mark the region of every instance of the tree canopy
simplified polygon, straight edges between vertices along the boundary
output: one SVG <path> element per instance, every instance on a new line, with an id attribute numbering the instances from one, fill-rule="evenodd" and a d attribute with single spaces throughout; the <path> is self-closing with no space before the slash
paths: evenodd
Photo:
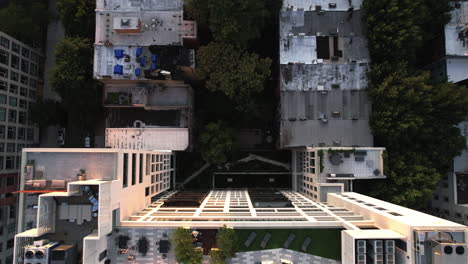
<path id="1" fill-rule="evenodd" d="M 95 16 L 96 0 L 57 0 L 57 10 L 59 11 L 61 19 L 65 28 L 67 36 L 76 37 L 83 37 L 94 38 L 95 26 Z"/>
<path id="2" fill-rule="evenodd" d="M 205 79 L 207 89 L 214 92 L 219 91 L 223 93 L 237 104 L 237 110 L 250 111 L 252 108 L 252 96 L 259 93 L 264 89 L 264 85 L 270 73 L 271 59 L 267 58 L 259 58 L 258 55 L 244 51 L 231 44 L 211 43 L 208 45 L 200 48 L 197 53 L 198 65 L 197 71 L 201 78 Z"/>
<path id="3" fill-rule="evenodd" d="M 174 245 L 175 249 L 174 249 L 177 262 L 181 263 L 192 264 L 201 264 L 203 256 L 201 251 L 196 250 L 193 245 L 193 241 L 191 235 L 190 230 L 184 228 L 179 227 L 175 231 L 172 236 L 172 241 Z"/>
<path id="4" fill-rule="evenodd" d="M 22 0 L 20 1 L 12 1 L 7 7 L 0 9 L 0 30 L 24 42 L 31 44 L 35 42 L 41 42 L 44 38 L 47 27 L 50 17 L 45 1 Z"/>
<path id="5" fill-rule="evenodd" d="M 203 131 L 200 137 L 199 143 L 201 144 L 201 151 L 203 159 L 207 162 L 214 164 L 221 164 L 226 162 L 230 159 L 233 154 L 237 149 L 237 140 L 236 136 L 235 131 L 225 123 L 219 121 L 215 123 L 210 123 L 205 126 Z"/>
<path id="6" fill-rule="evenodd" d="M 386 173 L 391 184 L 386 183 L 384 188 L 375 188 L 385 197 L 389 197 L 394 202 L 414 207 L 418 207 L 423 199 L 428 198 L 452 159 L 461 152 L 465 144 L 464 139 L 455 125 L 464 120 L 468 114 L 468 88 L 450 83 L 438 83 L 434 84 L 430 82 L 428 73 L 420 73 L 419 75 L 409 74 L 403 71 L 396 71 L 389 75 L 383 82 L 369 90 L 369 94 L 373 102 L 373 110 L 370 122 L 377 143 L 386 147 L 389 154 L 387 162 L 388 168 Z"/>
<path id="7" fill-rule="evenodd" d="M 215 41 L 238 44 L 242 46 L 246 46 L 250 40 L 260 38 L 262 30 L 279 12 L 281 5 L 281 1 L 275 0 L 274 1 L 268 0 L 187 0 L 186 3 L 188 14 L 195 19 L 198 23 L 207 24 L 211 31 Z"/>
<path id="8" fill-rule="evenodd" d="M 365 13 L 364 20 L 367 25 L 370 53 L 372 61 L 368 93 L 372 104 L 372 111 L 370 122 L 376 145 L 383 146 L 387 149 L 386 169 L 387 181 L 376 183 L 378 188 L 373 188 L 373 194 L 396 203 L 416 208 L 426 206 L 425 202 L 430 196 L 441 177 L 447 170 L 454 157 L 458 155 L 466 144 L 456 125 L 468 116 L 468 88 L 446 82 L 435 82 L 429 78 L 429 74 L 418 69 L 423 62 L 418 53 L 427 49 L 426 45 L 437 36 L 449 18 L 450 5 L 447 0 L 364 0 L 363 6 Z"/>
<path id="9" fill-rule="evenodd" d="M 101 92 L 100 84 L 95 81 L 92 76 L 93 48 L 91 40 L 80 38 L 65 38 L 57 45 L 55 53 L 56 55 L 56 64 L 51 70 L 51 84 L 54 89 L 60 96 L 64 107 L 75 124 L 79 124 L 83 129 L 92 129 L 99 117 L 98 113 L 101 111 Z"/>
<path id="10" fill-rule="evenodd" d="M 234 257 L 238 250 L 239 238 L 238 240 L 237 234 L 234 229 L 223 226 L 218 231 L 216 243 L 218 247 L 220 250 L 220 254 L 223 259 Z"/>
<path id="11" fill-rule="evenodd" d="M 59 102 L 49 99 L 48 100 L 40 101 L 40 100 L 36 103 L 30 105 L 29 112 L 29 117 L 31 121 L 40 127 L 43 127 L 53 125 L 64 125 L 66 122 L 66 113 L 62 106 Z"/>

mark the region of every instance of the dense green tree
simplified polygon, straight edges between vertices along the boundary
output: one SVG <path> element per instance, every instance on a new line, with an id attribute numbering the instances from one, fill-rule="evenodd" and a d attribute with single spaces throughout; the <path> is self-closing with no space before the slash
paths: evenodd
<path id="1" fill-rule="evenodd" d="M 234 257 L 238 250 L 239 238 L 238 240 L 237 234 L 234 229 L 223 226 L 218 231 L 216 243 L 219 249 L 220 249 L 221 257 L 224 259 L 232 257 Z"/>
<path id="2" fill-rule="evenodd" d="M 373 62 L 378 64 L 383 63 L 393 64 L 395 67 L 400 62 L 416 63 L 418 60 L 422 60 L 416 56 L 421 55 L 420 51 L 431 52 L 426 49 L 423 49 L 424 45 L 441 33 L 444 25 L 449 21 L 450 17 L 449 13 L 450 9 L 449 0 L 364 0 L 363 7 L 365 11 L 364 20 L 367 25 L 369 45 L 369 48 Z"/>
<path id="3" fill-rule="evenodd" d="M 443 174 L 448 168 L 450 161 L 461 152 L 465 143 L 456 125 L 468 116 L 468 88 L 450 83 L 431 83 L 428 73 L 408 74 L 404 69 L 391 74 L 378 85 L 370 86 L 369 93 L 373 103 L 373 110 L 370 122 L 372 130 L 378 144 L 386 147 L 388 151 L 388 156 L 386 173 L 389 179 L 382 188 L 375 188 L 377 194 L 394 202 L 412 207 L 421 206 L 421 202 L 428 198 Z"/>
<path id="4" fill-rule="evenodd" d="M 271 59 L 267 58 L 260 58 L 255 54 L 249 53 L 229 44 L 215 43 L 211 43 L 208 45 L 200 48 L 197 53 L 198 65 L 197 71 L 201 78 L 205 79 L 207 89 L 214 92 L 220 91 L 237 104 L 237 109 L 243 111 L 249 112 L 253 108 L 252 96 L 262 91 L 266 80 L 270 74 Z"/>
<path id="5" fill-rule="evenodd" d="M 209 254 L 210 258 L 210 264 L 225 264 L 226 262 L 226 261 L 223 257 L 221 253 L 221 251 L 212 249 Z"/>
<path id="6" fill-rule="evenodd" d="M 73 123 L 83 129 L 92 130 L 95 124 L 100 118 L 99 114 L 101 111 L 101 89 L 100 84 L 95 81 L 92 76 L 93 48 L 92 43 L 89 39 L 75 38 L 65 38 L 57 45 L 55 53 L 56 55 L 56 64 L 51 70 L 51 84 L 55 91 L 59 94 L 62 99 L 62 103 L 68 114 L 69 120 L 73 120 Z"/>
<path id="7" fill-rule="evenodd" d="M 49 99 L 44 101 L 39 100 L 36 104 L 32 104 L 29 109 L 29 117 L 31 121 L 40 127 L 55 125 L 61 125 L 63 126 L 66 122 L 66 114 L 65 110 L 59 102 Z"/>
<path id="8" fill-rule="evenodd" d="M 26 43 L 31 44 L 37 42 L 41 44 L 44 37 L 50 17 L 50 15 L 47 9 L 47 5 L 42 1 L 24 0 L 20 1 L 12 1 L 7 7 L 0 9 L 0 30 Z"/>
<path id="9" fill-rule="evenodd" d="M 227 162 L 231 158 L 233 154 L 237 149 L 237 139 L 235 131 L 231 128 L 224 122 L 217 122 L 215 123 L 210 123 L 206 125 L 200 137 L 199 143 L 201 144 L 201 151 L 203 159 L 207 162 L 214 164 L 221 164 Z"/>
<path id="10" fill-rule="evenodd" d="M 202 24 L 207 24 L 210 29 L 215 40 L 228 43 L 235 43 L 246 46 L 250 40 L 260 38 L 262 29 L 278 15 L 281 5 L 281 0 L 191 0 L 186 1 L 187 11 L 189 15 Z"/>
<path id="11" fill-rule="evenodd" d="M 174 247 L 175 255 L 177 262 L 187 264 L 201 264 L 203 256 L 201 251 L 195 249 L 193 245 L 193 241 L 191 235 L 190 230 L 184 228 L 179 227 L 175 231 L 172 236 L 172 240 Z"/>
<path id="12" fill-rule="evenodd" d="M 67 36 L 77 37 L 81 37 L 94 38 L 95 26 L 95 16 L 96 0 L 57 0 L 57 9 L 60 13 L 60 17 L 65 28 Z"/>

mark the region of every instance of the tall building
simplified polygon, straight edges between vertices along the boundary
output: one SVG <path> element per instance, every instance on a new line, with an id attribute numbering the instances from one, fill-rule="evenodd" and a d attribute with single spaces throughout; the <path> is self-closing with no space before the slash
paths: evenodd
<path id="1" fill-rule="evenodd" d="M 170 183 L 174 177 L 175 166 L 172 152 L 116 149 L 24 149 L 23 154 L 18 234 L 15 238 L 15 263 L 26 263 L 38 260 L 34 252 L 42 250 L 47 257 L 56 258 L 58 253 L 43 246 L 31 247 L 35 241 L 47 240 L 50 247 L 55 247 L 57 242 L 63 245 L 75 245 L 80 259 L 85 263 L 119 263 L 127 260 L 128 255 L 119 253 L 119 248 L 131 248 L 143 237 L 149 240 L 147 253 L 136 256 L 138 263 L 166 263 L 156 244 L 158 238 L 168 238 L 177 227 L 204 230 L 215 229 L 225 225 L 236 230 L 269 229 L 273 233 L 275 229 L 285 229 L 330 230 L 339 234 L 337 241 L 326 237 L 312 237 L 312 243 L 338 243 L 342 246 L 335 250 L 343 263 L 449 263 L 460 264 L 468 262 L 468 228 L 462 225 L 353 192 L 334 191 L 326 193 L 326 202 L 316 201 L 310 197 L 290 189 L 264 189 L 260 188 L 244 189 L 219 189 L 204 191 L 174 191 Z M 327 172 L 339 178 L 346 178 L 341 169 L 330 167 Z M 364 172 L 361 176 L 368 177 L 367 169 L 351 166 L 347 171 Z M 165 257 L 173 260 L 174 254 L 169 252 Z M 381 164 L 382 158 L 375 160 Z"/>
<path id="2" fill-rule="evenodd" d="M 25 147 L 30 147 L 38 143 L 38 130 L 32 123 L 28 116 L 28 108 L 35 103 L 39 87 L 42 82 L 42 70 L 43 56 L 40 50 L 31 47 L 0 31 L 0 253 L 0 263 L 12 263 L 13 242 L 16 226 L 17 198 L 15 192 L 18 187 L 21 149 Z"/>

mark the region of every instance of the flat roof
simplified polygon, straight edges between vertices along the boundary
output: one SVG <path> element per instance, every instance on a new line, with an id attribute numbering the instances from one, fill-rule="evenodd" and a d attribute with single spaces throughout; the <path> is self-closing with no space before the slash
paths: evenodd
<path id="1" fill-rule="evenodd" d="M 351 6 L 358 10 L 361 6 L 363 0 L 332 0 L 334 1 L 326 0 L 283 0 L 283 9 L 291 9 L 295 10 L 297 9 L 312 10 L 316 10 L 316 6 L 320 6 L 322 10 L 347 11 Z M 335 3 L 337 7 L 330 7 L 329 4 L 331 3 Z"/>
<path id="2" fill-rule="evenodd" d="M 333 89 L 324 93 L 321 91 L 287 91 L 281 93 L 281 142 L 284 147 L 286 147 L 318 145 L 323 142 L 326 146 L 333 146 L 334 142 L 338 142 L 343 146 L 373 146 L 373 139 L 370 128 L 368 123 L 371 104 L 369 103 L 366 91 Z"/>
<path id="3" fill-rule="evenodd" d="M 373 139 L 368 122 L 370 111 L 370 103 L 367 96 L 367 73 L 369 69 L 370 56 L 367 47 L 367 40 L 365 36 L 365 25 L 362 21 L 362 11 L 358 9 L 363 1 L 351 1 L 354 11 L 347 11 L 350 6 L 350 1 L 334 1 L 336 8 L 329 6 L 329 2 L 316 0 L 303 1 L 299 0 L 284 1 L 280 17 L 280 79 L 281 101 L 281 146 L 286 147 L 306 146 L 323 143 L 328 146 L 333 146 L 335 142 L 339 142 L 342 146 L 366 146 L 373 145 Z M 315 5 L 321 5 L 322 12 L 317 11 Z"/>
<path id="4" fill-rule="evenodd" d="M 106 147 L 115 148 L 123 148 L 151 150 L 157 150 L 159 149 L 177 151 L 182 151 L 187 149 L 189 145 L 189 128 L 106 128 L 106 139 L 105 141 Z"/>
<path id="5" fill-rule="evenodd" d="M 463 29 L 467 30 L 468 22 L 468 1 L 458 1 L 458 2 L 450 4 L 454 7 L 451 12 L 451 19 L 449 23 L 445 27 L 445 39 L 446 55 L 459 56 L 468 56 L 468 45 L 464 42 L 468 41 L 467 37 L 460 39 L 459 34 Z"/>
<path id="6" fill-rule="evenodd" d="M 141 9 L 148 10 L 164 11 L 175 10 L 181 10 L 183 7 L 183 0 L 97 0 L 96 5 L 98 10 L 113 10 L 117 11 L 122 10 L 133 10 L 137 11 Z"/>

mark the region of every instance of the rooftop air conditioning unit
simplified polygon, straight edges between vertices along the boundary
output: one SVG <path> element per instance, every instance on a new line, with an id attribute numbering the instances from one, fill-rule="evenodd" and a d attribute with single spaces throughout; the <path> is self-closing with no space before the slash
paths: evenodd
<path id="1" fill-rule="evenodd" d="M 130 19 L 126 18 L 122 18 L 121 21 L 121 26 L 130 26 Z"/>
<path id="2" fill-rule="evenodd" d="M 468 263 L 468 250 L 466 244 L 456 243 L 439 243 L 433 247 L 432 252 L 432 263 L 435 264 L 458 263 Z"/>

